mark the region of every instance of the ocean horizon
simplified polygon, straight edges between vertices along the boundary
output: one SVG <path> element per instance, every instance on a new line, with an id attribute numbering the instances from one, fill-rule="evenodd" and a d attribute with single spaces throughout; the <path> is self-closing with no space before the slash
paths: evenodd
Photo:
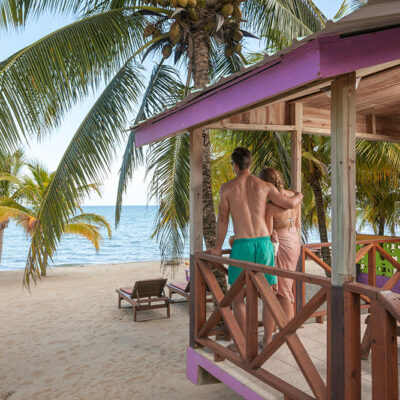
<path id="1" fill-rule="evenodd" d="M 112 238 L 108 239 L 106 232 L 102 230 L 103 240 L 98 253 L 91 243 L 84 238 L 74 235 L 63 235 L 57 251 L 50 263 L 50 267 L 77 265 L 111 264 L 128 262 L 157 261 L 162 259 L 157 241 L 151 238 L 154 228 L 155 217 L 158 209 L 158 205 L 149 205 L 147 206 L 123 206 L 120 224 L 115 229 L 115 206 L 87 206 L 83 207 L 84 212 L 96 213 L 104 216 L 111 225 L 113 233 Z M 14 222 L 10 222 L 9 227 L 5 229 L 2 259 L 0 265 L 0 271 L 24 269 L 31 239 Z M 319 242 L 318 231 L 314 230 L 309 234 L 309 242 Z M 189 258 L 189 241 L 186 242 L 183 257 Z M 230 226 L 227 237 L 233 233 Z M 364 233 L 373 233 L 370 228 Z M 225 247 L 229 247 L 226 239 Z"/>

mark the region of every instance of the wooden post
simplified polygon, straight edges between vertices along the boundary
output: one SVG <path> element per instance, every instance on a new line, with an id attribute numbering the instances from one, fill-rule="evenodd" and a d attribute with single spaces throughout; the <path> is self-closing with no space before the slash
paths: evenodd
<path id="1" fill-rule="evenodd" d="M 301 182 L 302 150 L 302 141 L 303 119 L 303 103 L 292 103 L 289 110 L 290 124 L 296 126 L 296 130 L 291 132 L 291 187 L 297 191 L 301 192 Z"/>
<path id="2" fill-rule="evenodd" d="M 376 254 L 375 247 L 374 245 L 368 253 L 368 284 L 372 286 L 376 287 Z"/>
<path id="3" fill-rule="evenodd" d="M 302 161 L 302 141 L 303 119 L 303 103 L 293 103 L 289 105 L 289 123 L 296 126 L 296 130 L 291 132 L 291 187 L 300 192 L 302 187 L 301 177 L 302 169 L 301 171 Z M 296 281 L 294 286 L 296 302 L 295 305 L 295 311 L 296 313 L 300 311 L 303 305 L 305 285 L 301 281 Z M 305 272 L 303 269 L 304 255 L 302 250 L 297 267 L 297 271 Z M 301 240 L 301 229 L 299 234 Z"/>
<path id="4" fill-rule="evenodd" d="M 257 290 L 252 279 L 250 277 L 250 273 L 248 270 L 246 273 L 246 326 L 245 330 L 246 344 L 246 362 L 249 363 L 258 355 L 258 297 Z"/>
<path id="5" fill-rule="evenodd" d="M 385 400 L 398 399 L 398 378 L 397 371 L 398 367 L 397 352 L 397 325 L 396 321 L 379 302 L 378 300 L 371 300 L 371 328 L 372 344 L 371 348 L 372 388 L 372 398 L 375 400 Z"/>
<path id="6" fill-rule="evenodd" d="M 345 340 L 344 317 L 344 298 L 343 283 L 352 280 L 356 273 L 355 256 L 356 252 L 355 239 L 355 215 L 356 211 L 355 192 L 355 170 L 356 106 L 356 78 L 354 72 L 335 79 L 331 86 L 331 155 L 332 167 L 332 275 L 331 302 L 329 316 L 331 320 L 329 325 L 330 333 L 330 368 L 330 398 L 336 400 L 346 399 L 345 368 Z"/>
<path id="7" fill-rule="evenodd" d="M 356 252 L 355 238 L 356 234 L 355 230 L 356 214 L 355 187 L 355 135 L 356 119 L 355 72 L 333 80 L 331 88 L 332 95 L 331 100 L 331 128 L 332 132 L 331 141 L 332 178 L 332 285 L 341 286 L 346 282 L 355 278 L 356 270 L 355 256 Z"/>
<path id="8" fill-rule="evenodd" d="M 195 348 L 195 309 L 196 305 L 194 300 L 195 296 L 196 286 L 195 278 L 196 276 L 194 254 L 203 250 L 203 196 L 202 192 L 203 188 L 202 159 L 202 130 L 195 130 L 190 133 L 190 278 L 190 346 Z"/>
<path id="9" fill-rule="evenodd" d="M 345 337 L 344 341 L 345 351 L 345 385 L 346 389 L 345 396 L 345 400 L 361 400 L 361 347 L 360 343 L 361 339 L 360 314 L 360 295 L 355 293 L 345 292 L 344 299 L 344 315 L 345 313 L 344 327 Z"/>

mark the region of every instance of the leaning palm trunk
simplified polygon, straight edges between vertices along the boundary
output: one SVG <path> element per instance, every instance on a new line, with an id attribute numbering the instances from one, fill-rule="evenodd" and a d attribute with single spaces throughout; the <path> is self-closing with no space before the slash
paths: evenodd
<path id="1" fill-rule="evenodd" d="M 48 254 L 45 250 L 44 259 L 44 261 L 42 266 L 40 267 L 41 271 L 41 276 L 44 277 L 47 275 L 48 256 Z"/>
<path id="2" fill-rule="evenodd" d="M 203 235 L 205 242 L 207 248 L 214 247 L 216 240 L 216 222 L 211 183 L 210 146 L 209 134 L 208 130 L 204 130 L 203 135 L 203 155 L 202 159 L 203 179 Z M 203 88 L 208 83 L 209 69 L 209 44 L 207 35 L 205 31 L 198 31 L 193 36 L 193 72 L 195 88 L 198 89 Z M 223 292 L 227 293 L 227 284 L 225 275 L 214 268 L 214 274 Z"/>
<path id="3" fill-rule="evenodd" d="M 8 221 L 6 222 L 0 223 L 0 263 L 1 263 L 3 247 L 4 233 L 4 232 L 8 225 Z"/>
<path id="4" fill-rule="evenodd" d="M 315 199 L 318 224 L 319 233 L 321 242 L 324 243 L 328 242 L 328 236 L 326 222 L 325 210 L 324 206 L 322 188 L 319 174 L 315 173 L 311 178 L 311 182 L 310 182 L 314 195 Z M 324 262 L 331 266 L 331 256 L 330 252 L 329 247 L 322 247 L 322 257 Z"/>

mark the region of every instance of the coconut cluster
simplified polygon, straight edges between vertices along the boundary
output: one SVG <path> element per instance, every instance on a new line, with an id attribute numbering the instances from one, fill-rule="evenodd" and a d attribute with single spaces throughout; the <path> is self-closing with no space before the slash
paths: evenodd
<path id="1" fill-rule="evenodd" d="M 218 43 L 224 43 L 226 47 L 225 53 L 228 58 L 235 53 L 241 54 L 242 47 L 241 42 L 243 38 L 243 32 L 240 28 L 240 24 L 242 20 L 242 15 L 240 7 L 240 0 L 156 0 L 152 1 L 145 1 L 148 5 L 170 8 L 174 11 L 169 21 L 174 21 L 166 26 L 165 19 L 161 19 L 155 23 L 148 24 L 144 30 L 144 35 L 155 39 L 165 33 L 169 33 L 168 38 L 162 49 L 162 54 L 167 59 L 172 53 L 174 46 L 180 45 L 182 47 L 187 46 L 188 33 L 193 33 L 199 30 L 204 30 L 209 37 L 214 37 Z"/>

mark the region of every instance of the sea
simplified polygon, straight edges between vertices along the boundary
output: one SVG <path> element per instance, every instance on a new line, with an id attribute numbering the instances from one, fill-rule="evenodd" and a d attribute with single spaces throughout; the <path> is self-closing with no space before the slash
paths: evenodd
<path id="1" fill-rule="evenodd" d="M 154 228 L 154 223 L 157 212 L 159 206 L 123 206 L 121 219 L 118 228 L 114 227 L 115 206 L 88 206 L 83 208 L 84 212 L 95 213 L 104 216 L 112 227 L 113 232 L 111 240 L 103 231 L 103 240 L 98 253 L 91 243 L 82 237 L 74 235 L 64 235 L 50 265 L 53 267 L 73 265 L 110 264 L 117 263 L 160 260 L 161 256 L 157 241 L 151 238 Z M 31 239 L 15 223 L 11 222 L 5 232 L 2 258 L 0 266 L 0 270 L 15 270 L 24 269 Z M 309 236 L 309 242 L 319 242 L 318 231 L 312 231 Z M 185 244 L 184 258 L 189 258 L 189 242 Z M 230 225 L 227 237 L 234 233 Z M 228 247 L 227 240 L 224 247 Z"/>

